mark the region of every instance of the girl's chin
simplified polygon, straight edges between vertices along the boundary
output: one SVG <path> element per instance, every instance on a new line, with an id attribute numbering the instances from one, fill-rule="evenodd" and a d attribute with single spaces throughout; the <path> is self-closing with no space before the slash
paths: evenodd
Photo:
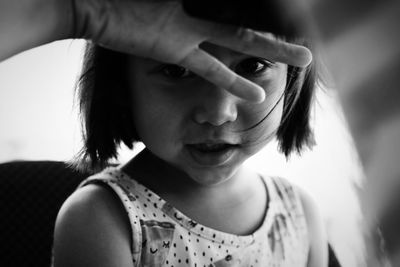
<path id="1" fill-rule="evenodd" d="M 213 186 L 221 184 L 230 179 L 236 172 L 235 170 L 221 170 L 215 169 L 213 170 L 190 170 L 186 172 L 190 177 L 190 178 L 198 184 L 206 186 Z"/>

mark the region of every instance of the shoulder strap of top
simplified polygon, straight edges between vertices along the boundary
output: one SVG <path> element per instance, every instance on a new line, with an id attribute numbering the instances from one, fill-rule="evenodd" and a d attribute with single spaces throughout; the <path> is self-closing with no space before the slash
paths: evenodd
<path id="1" fill-rule="evenodd" d="M 285 178 L 268 176 L 264 178 L 267 182 L 270 199 L 273 209 L 272 217 L 270 216 L 271 225 L 268 229 L 269 233 L 268 238 L 277 249 L 278 242 L 282 247 L 283 251 L 287 261 L 285 266 L 296 266 L 296 263 L 305 262 L 307 261 L 310 245 L 310 237 L 305 216 L 304 210 L 300 196 L 300 193 L 297 187 Z M 275 253 L 280 250 L 275 250 Z"/>
<path id="2" fill-rule="evenodd" d="M 294 185 L 284 178 L 280 177 L 271 177 L 273 188 L 271 191 L 275 194 L 270 197 L 275 197 L 277 201 L 281 203 L 282 207 L 286 210 L 289 217 L 295 222 L 300 218 L 304 218 L 304 212 L 302 203 L 298 191 Z"/>
<path id="3" fill-rule="evenodd" d="M 134 266 L 139 266 L 141 253 L 142 243 L 142 232 L 139 217 L 135 208 L 136 207 L 132 203 L 135 199 L 134 195 L 130 192 L 129 187 L 124 181 L 124 174 L 123 174 L 115 168 L 109 168 L 99 173 L 89 177 L 80 183 L 79 188 L 84 186 L 90 184 L 96 183 L 105 185 L 112 189 L 116 194 L 121 201 L 128 215 L 131 228 L 132 241 L 131 245 L 132 253 L 132 257 Z"/>

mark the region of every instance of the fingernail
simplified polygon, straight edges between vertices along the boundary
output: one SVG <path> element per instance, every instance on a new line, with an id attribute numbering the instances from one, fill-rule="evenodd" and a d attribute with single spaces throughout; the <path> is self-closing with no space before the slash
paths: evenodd
<path id="1" fill-rule="evenodd" d="M 251 101 L 255 103 L 262 103 L 265 99 L 266 96 L 265 93 L 264 89 L 261 87 L 257 86 L 257 87 L 253 89 L 253 94 L 251 99 L 248 99 Z"/>
<path id="2" fill-rule="evenodd" d="M 306 67 L 312 62 L 313 58 L 312 52 L 307 48 L 305 47 L 301 47 L 298 52 L 297 57 L 299 59 L 298 64 L 299 67 Z"/>

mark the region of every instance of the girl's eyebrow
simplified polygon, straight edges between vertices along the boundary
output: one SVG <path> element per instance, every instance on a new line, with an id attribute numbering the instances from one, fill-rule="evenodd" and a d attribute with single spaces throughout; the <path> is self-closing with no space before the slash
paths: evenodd
<path id="1" fill-rule="evenodd" d="M 235 58 L 243 58 L 254 57 L 254 56 L 236 51 L 235 50 L 224 47 L 214 44 L 206 42 L 205 42 L 200 45 L 201 49 L 220 60 L 221 57 L 220 54 Z"/>
<path id="2" fill-rule="evenodd" d="M 153 73 L 157 67 L 163 65 L 163 64 L 167 64 L 169 63 L 164 63 L 160 61 L 155 60 L 148 58 L 147 58 L 136 57 L 130 60 L 133 60 L 133 64 L 130 64 L 136 69 L 141 69 L 144 73 L 149 74 Z"/>

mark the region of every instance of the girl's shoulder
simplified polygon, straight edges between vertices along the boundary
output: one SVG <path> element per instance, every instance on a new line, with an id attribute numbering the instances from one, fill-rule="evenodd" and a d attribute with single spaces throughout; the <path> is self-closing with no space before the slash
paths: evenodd
<path id="1" fill-rule="evenodd" d="M 267 186 L 269 195 L 271 202 L 276 202 L 280 204 L 281 208 L 293 212 L 304 215 L 306 218 L 317 209 L 316 204 L 308 192 L 303 189 L 286 178 L 278 176 L 262 176 Z"/>
<path id="2" fill-rule="evenodd" d="M 124 210 L 115 194 L 110 191 L 107 187 L 96 184 L 91 184 L 86 186 L 78 188 L 63 204 L 57 216 L 54 234 L 53 254 L 54 260 L 54 266 L 84 266 L 104 266 L 130 266 L 132 259 L 130 248 L 130 228 Z"/>
<path id="3" fill-rule="evenodd" d="M 306 229 L 309 242 L 309 248 L 311 253 L 309 255 L 309 266 L 326 266 L 327 254 L 327 239 L 322 217 L 317 204 L 308 192 L 286 179 L 281 177 L 264 177 L 265 181 L 269 181 L 269 188 L 268 189 L 271 193 L 271 199 L 275 197 L 275 201 L 279 203 L 278 205 L 282 210 L 288 214 L 290 218 L 296 220 L 296 218 L 302 221 Z"/>
<path id="4" fill-rule="evenodd" d="M 307 214 L 315 210 L 318 210 L 316 203 L 309 193 L 305 190 L 292 182 L 286 178 L 277 176 L 273 176 L 271 177 L 263 177 L 267 182 L 268 189 L 271 195 L 279 199 L 284 205 L 288 207 L 292 207 L 296 206 L 302 209 L 307 218 Z"/>

